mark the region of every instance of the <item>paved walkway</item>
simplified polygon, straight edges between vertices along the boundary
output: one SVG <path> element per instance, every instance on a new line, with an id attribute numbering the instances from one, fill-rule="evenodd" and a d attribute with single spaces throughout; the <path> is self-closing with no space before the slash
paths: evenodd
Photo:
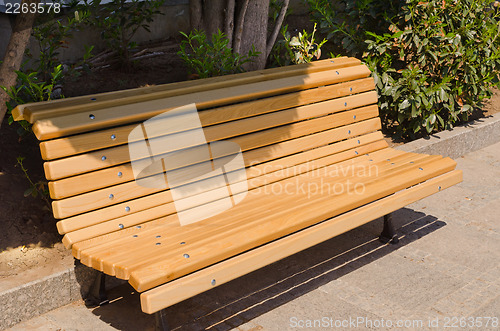
<path id="1" fill-rule="evenodd" d="M 293 330 L 307 328 L 311 330 L 335 329 L 404 329 L 405 324 L 412 329 L 435 327 L 443 329 L 447 326 L 458 328 L 465 325 L 467 329 L 500 329 L 500 142 L 458 159 L 458 168 L 464 170 L 464 182 L 394 213 L 401 237 L 400 244 L 387 246 L 380 244 L 376 238 L 381 229 L 381 219 L 371 223 L 225 285 L 169 308 L 168 313 L 170 325 L 173 329 L 196 330 L 207 328 L 214 330 Z M 140 312 L 139 296 L 126 284 L 111 291 L 112 304 L 91 310 L 79 302 L 63 307 L 17 325 L 12 330 L 150 330 L 154 328 L 154 317 Z"/>

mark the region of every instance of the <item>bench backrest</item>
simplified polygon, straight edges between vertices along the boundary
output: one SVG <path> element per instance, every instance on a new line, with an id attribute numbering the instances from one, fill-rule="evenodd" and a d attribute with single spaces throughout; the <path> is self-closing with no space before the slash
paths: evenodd
<path id="1" fill-rule="evenodd" d="M 291 166 L 329 156 L 340 161 L 387 146 L 380 131 L 381 125 L 378 117 L 377 96 L 369 69 L 354 58 L 336 58 L 306 64 L 201 80 L 178 83 L 19 106 L 14 112 L 15 119 L 25 119 L 33 123 L 33 131 L 39 140 L 51 197 L 54 217 L 60 220 L 57 224 L 59 232 L 66 235 L 63 241 L 68 248 L 74 243 L 172 214 L 176 212 L 170 189 L 138 185 L 135 180 L 129 152 L 129 134 L 141 123 L 168 110 L 195 103 L 207 142 L 230 141 L 238 144 L 241 149 L 246 170 L 250 189 L 263 185 L 260 176 L 286 166 Z"/>

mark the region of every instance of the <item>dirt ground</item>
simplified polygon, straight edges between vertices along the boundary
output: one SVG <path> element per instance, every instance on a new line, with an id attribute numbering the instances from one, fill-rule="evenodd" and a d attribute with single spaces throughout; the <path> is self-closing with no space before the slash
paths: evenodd
<path id="1" fill-rule="evenodd" d="M 4 119 L 0 132 L 0 281 L 8 277 L 14 277 L 29 269 L 39 266 L 59 262 L 70 254 L 61 243 L 62 236 L 57 233 L 56 222 L 46 204 L 42 199 L 29 196 L 24 198 L 24 192 L 29 186 L 28 180 L 17 163 L 16 158 L 22 156 L 26 158 L 24 164 L 33 182 L 44 180 L 42 162 L 37 142 L 34 136 L 20 140 L 16 131 L 18 127 L 16 123 L 9 126 Z M 88 74 L 84 74 L 77 79 L 69 80 L 65 82 L 63 89 L 65 97 L 73 96 L 166 83 L 185 80 L 187 76 L 187 71 L 180 59 L 175 54 L 176 48 L 171 53 L 160 56 L 142 60 L 134 65 L 134 70 L 126 72 L 116 69 L 107 69 Z M 487 104 L 480 116 L 487 116 L 494 113 L 500 112 L 500 91 L 496 90 L 494 96 Z M 398 145 L 388 138 L 391 145 Z"/>

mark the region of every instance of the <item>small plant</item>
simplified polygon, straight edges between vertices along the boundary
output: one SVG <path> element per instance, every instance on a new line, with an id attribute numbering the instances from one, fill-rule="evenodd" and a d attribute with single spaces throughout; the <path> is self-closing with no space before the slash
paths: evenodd
<path id="1" fill-rule="evenodd" d="M 252 58 L 257 57 L 260 53 L 255 51 L 254 47 L 249 51 L 247 55 L 241 55 L 233 52 L 231 48 L 228 46 L 229 42 L 224 33 L 219 30 L 218 33 L 213 34 L 211 40 L 208 40 L 204 31 L 194 30 L 187 34 L 180 32 L 185 38 L 180 45 L 180 51 L 177 53 L 186 64 L 190 74 L 195 74 L 200 78 L 205 78 L 243 72 L 243 64 L 253 60 Z"/>
<path id="2" fill-rule="evenodd" d="M 271 54 L 272 62 L 275 65 L 280 66 L 284 66 L 292 64 L 309 63 L 315 58 L 318 59 L 321 57 L 321 47 L 328 41 L 324 39 L 318 44 L 315 39 L 316 27 L 316 23 L 311 34 L 304 30 L 297 35 L 292 37 L 288 31 L 288 25 L 284 25 L 281 29 L 281 32 L 283 39 L 278 41 L 275 45 Z"/>
<path id="3" fill-rule="evenodd" d="M 166 0 L 113 0 L 109 1 L 97 0 L 84 0 L 84 4 L 79 7 L 81 12 L 85 12 L 85 22 L 101 31 L 101 38 L 107 43 L 108 48 L 117 52 L 123 66 L 130 66 L 130 50 L 138 46 L 132 40 L 137 31 L 141 28 L 149 32 L 149 24 L 152 22 L 155 15 L 162 14 L 159 8 Z"/>
<path id="4" fill-rule="evenodd" d="M 38 24 L 33 27 L 32 35 L 38 44 L 40 52 L 39 56 L 35 60 L 36 66 L 34 70 L 38 73 L 39 78 L 43 81 L 48 81 L 55 67 L 59 65 L 60 63 L 57 57 L 61 48 L 67 48 L 73 32 L 75 31 L 80 23 L 80 15 L 75 11 L 75 16 L 66 18 L 61 17 L 49 19 L 43 23 Z M 33 59 L 35 58 L 30 52 L 28 48 L 26 54 L 28 58 Z"/>
<path id="5" fill-rule="evenodd" d="M 0 86 L 8 95 L 11 100 L 7 104 L 8 112 L 9 116 L 8 121 L 9 125 L 14 122 L 11 112 L 16 105 L 32 102 L 47 101 L 53 99 L 53 95 L 56 85 L 60 81 L 62 74 L 62 65 L 57 65 L 50 74 L 50 78 L 49 82 L 41 81 L 37 72 L 32 72 L 28 74 L 21 71 L 16 71 L 17 77 L 17 85 L 9 89 L 3 86 Z M 19 132 L 20 136 L 24 136 L 31 131 L 31 125 L 26 121 L 21 121 L 17 122 L 21 125 Z"/>
<path id="6" fill-rule="evenodd" d="M 23 162 L 25 157 L 18 156 L 17 159 L 17 165 L 20 167 L 29 183 L 30 183 L 30 187 L 24 191 L 24 197 L 32 196 L 35 198 L 39 196 L 46 204 L 49 209 L 51 209 L 51 205 L 49 199 L 49 194 L 48 185 L 46 181 L 40 181 L 34 182 L 29 175 L 27 170 L 24 166 Z"/>

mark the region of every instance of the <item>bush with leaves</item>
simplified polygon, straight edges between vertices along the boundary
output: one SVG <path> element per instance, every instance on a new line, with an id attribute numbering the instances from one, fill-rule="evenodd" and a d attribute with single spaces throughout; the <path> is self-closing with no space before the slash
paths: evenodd
<path id="1" fill-rule="evenodd" d="M 208 39 L 204 31 L 198 30 L 194 30 L 187 34 L 183 32 L 179 32 L 186 38 L 180 43 L 180 50 L 178 54 L 187 66 L 190 74 L 195 74 L 200 78 L 204 78 L 244 72 L 243 65 L 251 60 L 256 57 L 261 53 L 255 51 L 254 47 L 245 55 L 241 55 L 233 52 L 231 48 L 228 46 L 229 42 L 225 34 L 220 31 L 212 35 L 211 40 Z"/>
<path id="2" fill-rule="evenodd" d="M 310 8 L 312 20 L 319 25 L 319 31 L 325 34 L 327 39 L 346 55 L 350 56 L 361 57 L 366 47 L 366 32 L 384 33 L 390 25 L 390 18 L 398 13 L 404 1 L 398 0 L 306 0 Z"/>
<path id="3" fill-rule="evenodd" d="M 79 7 L 79 11 L 85 13 L 85 22 L 101 31 L 101 38 L 107 43 L 108 48 L 117 52 L 123 66 L 130 66 L 130 50 L 136 47 L 136 43 L 131 40 L 140 28 L 150 32 L 149 26 L 156 15 L 162 14 L 159 8 L 166 0 L 112 0 L 108 2 L 101 0 L 84 0 L 84 4 Z"/>
<path id="4" fill-rule="evenodd" d="M 481 106 L 483 100 L 492 96 L 491 88 L 498 83 L 498 76 L 500 72 L 500 41 L 498 37 L 500 33 L 499 15 L 492 10 L 490 1 L 481 0 L 431 0 L 425 3 L 418 0 L 408 0 L 401 12 L 394 17 L 387 33 L 381 34 L 369 33 L 370 37 L 367 41 L 368 49 L 365 55 L 365 60 L 373 72 L 379 94 L 380 110 L 386 125 L 391 128 L 400 136 L 413 138 L 417 134 L 428 134 L 438 130 L 452 128 L 455 123 L 467 120 L 473 109 Z"/>
<path id="5" fill-rule="evenodd" d="M 491 96 L 491 88 L 498 83 L 500 64 L 499 16 L 493 8 L 491 1 L 479 0 L 430 0 L 425 2 L 417 0 L 396 1 L 366 0 L 359 1 L 349 0 L 340 1 L 308 0 L 314 17 L 328 37 L 340 43 L 345 55 L 362 57 L 373 72 L 379 96 L 379 104 L 384 126 L 400 137 L 413 138 L 447 128 L 466 120 L 474 108 L 481 106 L 482 101 Z"/>

